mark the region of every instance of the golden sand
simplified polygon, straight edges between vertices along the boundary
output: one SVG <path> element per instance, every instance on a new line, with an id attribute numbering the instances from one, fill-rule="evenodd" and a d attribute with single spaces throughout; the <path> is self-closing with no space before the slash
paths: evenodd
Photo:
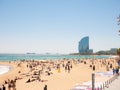
<path id="1" fill-rule="evenodd" d="M 4 84 L 4 82 L 10 80 L 14 80 L 17 76 L 16 85 L 16 90 L 43 90 L 44 86 L 47 85 L 48 90 L 69 90 L 77 84 L 82 84 L 80 83 L 86 82 L 91 80 L 91 74 L 97 72 L 106 72 L 108 68 L 110 70 L 112 70 L 113 69 L 109 67 L 110 63 L 113 66 L 117 65 L 116 61 L 113 59 L 108 59 L 104 60 L 100 59 L 98 60 L 94 60 L 94 63 L 93 60 L 84 60 L 81 62 L 77 60 L 70 60 L 52 61 L 24 61 L 0 62 L 0 64 L 6 65 L 10 65 L 14 68 L 6 74 L 0 75 L 0 84 Z M 62 66 L 67 64 L 67 62 L 70 67 L 70 72 L 69 70 L 65 70 L 65 67 Z M 31 82 L 27 83 L 25 82 L 29 79 L 32 80 Z M 93 65 L 95 65 L 95 71 L 93 71 Z M 8 90 L 8 84 L 5 84 L 5 85 L 7 89 Z M 97 78 L 99 78 L 99 75 L 96 75 Z M 30 64 L 33 67 L 31 68 L 30 69 Z M 106 79 L 99 79 L 103 81 Z M 91 65 L 92 67 L 89 66 Z M 71 66 L 72 64 L 72 68 Z M 38 74 L 39 73 L 41 74 Z M 51 75 L 48 75 L 49 74 Z"/>

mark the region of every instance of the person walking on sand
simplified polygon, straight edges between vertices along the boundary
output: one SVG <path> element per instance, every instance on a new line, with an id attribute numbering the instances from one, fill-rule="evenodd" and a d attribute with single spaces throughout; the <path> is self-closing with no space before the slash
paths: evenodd
<path id="1" fill-rule="evenodd" d="M 116 66 L 116 74 L 119 75 L 119 66 Z"/>
<path id="2" fill-rule="evenodd" d="M 68 73 L 70 73 L 70 66 L 68 64 Z"/>
<path id="3" fill-rule="evenodd" d="M 45 85 L 44 90 L 47 90 L 47 85 Z"/>
<path id="4" fill-rule="evenodd" d="M 93 65 L 93 71 L 95 71 L 95 65 Z"/>
<path id="5" fill-rule="evenodd" d="M 60 68 L 58 68 L 58 73 L 60 73 Z"/>
<path id="6" fill-rule="evenodd" d="M 11 84 L 12 83 L 8 82 L 8 90 L 11 90 Z"/>
<path id="7" fill-rule="evenodd" d="M 2 90 L 1 84 L 0 86 L 0 90 Z"/>
<path id="8" fill-rule="evenodd" d="M 6 88 L 3 84 L 2 90 L 6 90 Z"/>
<path id="9" fill-rule="evenodd" d="M 116 71 L 113 67 L 112 71 L 113 69 L 113 76 L 116 72 Z"/>
<path id="10" fill-rule="evenodd" d="M 65 65 L 65 73 L 67 70 L 67 65 Z"/>
<path id="11" fill-rule="evenodd" d="M 15 81 L 11 80 L 10 84 L 12 89 L 12 90 L 16 90 L 16 86 Z M 10 90 L 11 90 L 11 89 L 10 88 Z"/>

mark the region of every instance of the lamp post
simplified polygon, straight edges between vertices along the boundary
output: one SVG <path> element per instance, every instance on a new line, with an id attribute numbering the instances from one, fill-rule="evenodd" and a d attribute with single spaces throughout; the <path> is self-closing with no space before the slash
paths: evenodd
<path id="1" fill-rule="evenodd" d="M 92 73 L 92 90 L 95 90 L 95 73 Z"/>

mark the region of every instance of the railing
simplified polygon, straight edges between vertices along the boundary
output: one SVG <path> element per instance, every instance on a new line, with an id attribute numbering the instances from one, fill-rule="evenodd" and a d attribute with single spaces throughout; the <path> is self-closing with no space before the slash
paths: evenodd
<path id="1" fill-rule="evenodd" d="M 119 75 L 114 75 L 113 77 L 104 82 L 103 83 L 103 84 L 99 85 L 101 86 L 95 89 L 96 90 L 105 90 L 105 88 L 109 88 L 109 86 L 118 76 Z"/>

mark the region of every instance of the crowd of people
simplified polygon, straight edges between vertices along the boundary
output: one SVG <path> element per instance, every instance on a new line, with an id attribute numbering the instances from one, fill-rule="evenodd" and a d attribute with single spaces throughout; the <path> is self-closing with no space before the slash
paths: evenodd
<path id="1" fill-rule="evenodd" d="M 17 62 L 17 67 L 22 67 L 22 64 L 26 63 L 26 67 L 28 70 L 29 77 L 27 81 L 25 82 L 27 83 L 37 80 L 40 82 L 44 82 L 48 81 L 46 80 L 41 79 L 41 75 L 45 75 L 50 76 L 54 73 L 51 71 L 55 70 L 59 73 L 63 72 L 61 70 L 61 69 L 65 71 L 67 73 L 71 73 L 72 68 L 77 65 L 82 64 L 87 65 L 85 66 L 89 68 L 94 71 L 95 71 L 100 68 L 106 68 L 106 71 L 113 70 L 113 75 L 118 74 L 119 76 L 119 70 L 120 60 L 118 61 L 117 61 L 114 59 L 81 59 L 83 60 L 77 59 L 78 60 L 72 59 L 64 59 L 62 60 L 55 60 L 43 61 L 27 60 L 23 60 L 18 63 Z M 13 80 L 9 80 L 8 78 L 8 80 L 4 82 L 4 84 L 0 86 L 0 90 L 6 90 L 6 85 L 5 87 L 6 83 L 8 86 L 8 90 L 16 90 L 16 80 L 20 80 L 19 79 L 18 77 Z M 19 77 L 22 77 L 23 73 L 22 71 L 17 72 L 19 73 Z M 44 88 L 43 86 L 44 90 L 47 90 L 47 84 Z"/>

